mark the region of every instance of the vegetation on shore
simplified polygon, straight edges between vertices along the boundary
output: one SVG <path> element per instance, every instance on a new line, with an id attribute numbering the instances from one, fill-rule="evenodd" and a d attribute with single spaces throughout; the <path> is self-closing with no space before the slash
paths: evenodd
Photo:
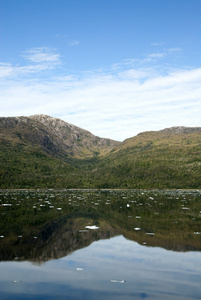
<path id="1" fill-rule="evenodd" d="M 53 120 L 51 118 L 46 120 L 47 124 L 41 123 L 37 120 L 37 130 L 32 119 L 29 123 L 20 120 L 21 123 L 8 122 L 0 122 L 1 135 L 0 136 L 0 189 L 19 188 L 127 188 L 131 189 L 136 188 L 169 188 L 192 189 L 201 189 L 201 183 L 200 177 L 201 171 L 201 128 L 193 128 L 177 127 L 155 132 L 147 132 L 140 134 L 121 143 L 105 139 L 99 140 L 94 138 L 87 131 L 87 137 L 83 131 L 79 141 L 73 142 L 73 135 L 75 132 L 67 128 L 70 135 L 71 143 L 68 148 L 58 136 L 67 136 L 65 141 L 69 141 L 64 127 L 62 133 L 54 126 L 51 132 L 49 122 Z M 79 137 L 79 131 L 76 126 L 76 133 Z M 86 141 L 88 136 L 90 136 L 90 142 Z"/>

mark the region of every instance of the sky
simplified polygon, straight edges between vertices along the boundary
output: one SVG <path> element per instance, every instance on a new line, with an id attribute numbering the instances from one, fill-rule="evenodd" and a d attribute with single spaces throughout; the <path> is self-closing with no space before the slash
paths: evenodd
<path id="1" fill-rule="evenodd" d="M 58 118 L 87 130 L 98 136 L 121 141 L 145 131 L 158 130 L 175 126 L 201 126 L 201 0 L 195 0 L 41 0 L 0 0 L 0 117 L 27 116 L 38 114 L 44 114 Z"/>

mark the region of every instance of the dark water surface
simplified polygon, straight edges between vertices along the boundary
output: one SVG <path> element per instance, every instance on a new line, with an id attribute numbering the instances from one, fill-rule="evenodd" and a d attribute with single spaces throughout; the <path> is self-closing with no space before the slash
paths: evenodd
<path id="1" fill-rule="evenodd" d="M 40 190 L 38 191 L 0 191 L 0 299 L 145 299 L 201 299 L 201 191 L 116 191 Z"/>

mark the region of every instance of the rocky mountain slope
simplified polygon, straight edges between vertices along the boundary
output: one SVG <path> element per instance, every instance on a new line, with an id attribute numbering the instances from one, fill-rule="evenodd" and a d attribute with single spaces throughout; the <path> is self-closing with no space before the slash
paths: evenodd
<path id="1" fill-rule="evenodd" d="M 108 139 L 100 138 L 83 129 L 63 121 L 62 119 L 54 118 L 44 115 L 35 115 L 28 117 L 20 117 L 0 118 L 0 137 L 1 141 L 8 141 L 12 143 L 12 145 L 19 143 L 27 146 L 38 147 L 50 154 L 55 155 L 65 155 L 68 157 L 84 158 L 96 156 L 96 155 L 109 152 L 111 150 L 119 144 L 119 142 Z"/>

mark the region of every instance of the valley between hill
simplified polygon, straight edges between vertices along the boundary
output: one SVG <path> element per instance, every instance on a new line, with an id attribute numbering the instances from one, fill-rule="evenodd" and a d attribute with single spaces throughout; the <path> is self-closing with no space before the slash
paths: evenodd
<path id="1" fill-rule="evenodd" d="M 23 188 L 124 188 L 132 189 L 157 188 L 196 189 L 201 188 L 201 127 L 174 127 L 158 131 L 143 132 L 122 142 L 115 141 L 98 137 L 87 131 L 64 121 L 44 115 L 37 115 L 29 117 L 18 117 L 0 118 L 0 189 Z"/>

